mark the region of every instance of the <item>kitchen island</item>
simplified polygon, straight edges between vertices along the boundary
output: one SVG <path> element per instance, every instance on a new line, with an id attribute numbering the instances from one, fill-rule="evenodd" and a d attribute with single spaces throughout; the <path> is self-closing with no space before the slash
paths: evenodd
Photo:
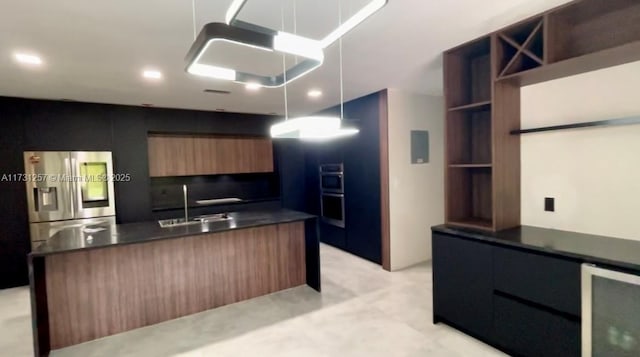
<path id="1" fill-rule="evenodd" d="M 238 212 L 229 214 L 229 220 L 168 228 L 161 228 L 156 221 L 99 227 L 81 227 L 59 232 L 29 255 L 30 282 L 35 356 L 46 356 L 53 350 L 191 314 L 305 284 L 320 292 L 319 242 L 316 216 L 289 210 L 277 210 L 265 212 Z"/>

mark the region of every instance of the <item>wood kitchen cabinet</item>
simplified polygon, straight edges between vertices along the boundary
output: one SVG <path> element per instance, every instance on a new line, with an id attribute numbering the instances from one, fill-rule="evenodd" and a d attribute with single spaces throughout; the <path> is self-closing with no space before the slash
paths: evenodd
<path id="1" fill-rule="evenodd" d="M 196 135 L 158 134 L 151 134 L 148 138 L 149 172 L 151 177 L 184 176 L 273 172 L 274 168 L 273 159 L 273 149 L 271 139 L 260 137 L 216 136 Z"/>

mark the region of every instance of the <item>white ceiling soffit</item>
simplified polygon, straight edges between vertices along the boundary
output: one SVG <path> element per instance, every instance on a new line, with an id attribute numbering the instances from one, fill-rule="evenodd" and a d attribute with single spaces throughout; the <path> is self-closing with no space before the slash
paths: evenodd
<path id="1" fill-rule="evenodd" d="M 99 2 L 80 0 L 45 1 L 23 0 L 4 3 L 0 15 L 0 95 L 134 105 L 148 103 L 161 107 L 257 113 L 284 113 L 283 88 L 247 91 L 243 85 L 193 76 L 185 72 L 185 56 L 194 40 L 194 31 L 191 1 L 179 0 L 115 0 Z M 446 49 L 539 12 L 564 3 L 569 0 L 390 0 L 386 6 L 346 35 L 343 40 L 345 98 L 349 100 L 388 87 L 429 94 L 442 94 L 441 53 Z M 314 38 L 320 38 L 338 25 L 338 0 L 295 0 L 296 22 L 293 15 L 294 0 L 248 0 L 237 18 L 280 30 L 284 12 L 285 30 Z M 325 60 L 322 67 L 288 85 L 290 115 L 304 115 L 339 103 L 339 75 L 338 46 L 335 42 L 325 50 Z M 209 22 L 223 22 L 231 0 L 196 0 L 196 31 Z M 230 61 L 240 66 L 257 66 L 258 70 L 267 73 L 280 69 L 281 58 L 267 58 L 238 51 Z M 37 69 L 17 65 L 12 55 L 17 51 L 34 53 L 42 57 L 44 64 Z M 347 18 L 371 0 L 342 0 L 342 17 Z M 160 70 L 164 78 L 153 81 L 143 78 L 142 72 L 147 69 Z M 306 92 L 316 88 L 323 91 L 323 97 L 310 99 Z M 205 89 L 228 91 L 232 94 L 204 93 Z"/>

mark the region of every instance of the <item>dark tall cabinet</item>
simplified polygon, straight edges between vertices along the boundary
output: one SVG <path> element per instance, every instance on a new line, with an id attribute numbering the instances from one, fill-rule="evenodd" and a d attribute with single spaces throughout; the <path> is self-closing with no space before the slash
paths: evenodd
<path id="1" fill-rule="evenodd" d="M 380 117 L 387 114 L 380 112 L 387 109 L 381 102 L 385 92 L 377 92 L 345 103 L 345 118 L 349 125 L 357 127 L 360 131 L 357 135 L 323 142 L 308 142 L 304 144 L 305 155 L 306 189 L 307 212 L 320 215 L 320 194 L 319 165 L 342 163 L 344 172 L 345 228 L 336 227 L 320 221 L 320 237 L 323 242 L 339 248 L 371 261 L 382 264 L 382 238 L 380 152 Z M 322 114 L 339 115 L 339 108 L 330 108 Z"/>
<path id="2" fill-rule="evenodd" d="M 487 339 L 491 337 L 493 318 L 492 310 L 488 307 L 492 306 L 493 293 L 492 282 L 492 251 L 490 246 L 461 239 L 453 239 L 449 237 L 433 233 L 433 264 L 434 286 L 433 296 L 434 300 L 434 322 L 444 321 L 476 336 Z"/>

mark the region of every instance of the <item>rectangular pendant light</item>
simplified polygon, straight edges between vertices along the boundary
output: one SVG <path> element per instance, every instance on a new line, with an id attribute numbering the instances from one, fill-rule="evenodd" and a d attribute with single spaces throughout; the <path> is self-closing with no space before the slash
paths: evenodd
<path id="1" fill-rule="evenodd" d="M 201 76 L 205 76 L 217 79 L 235 81 L 236 79 L 236 71 L 231 69 L 198 63 L 195 63 L 188 67 L 188 73 Z"/>
<path id="2" fill-rule="evenodd" d="M 373 0 L 361 9 L 323 39 L 320 41 L 323 48 L 328 47 L 340 38 L 363 22 L 369 17 L 375 13 L 387 4 L 388 0 Z"/>
<path id="3" fill-rule="evenodd" d="M 338 27 L 332 31 L 322 39 L 317 41 L 320 43 L 322 48 L 326 48 L 350 31 L 356 27 L 387 4 L 389 0 L 372 0 L 359 10 L 355 14 L 345 21 Z M 226 15 L 226 23 L 234 26 L 254 29 L 258 28 L 265 29 L 258 25 L 247 23 L 238 19 L 239 16 L 242 9 L 249 0 L 234 0 L 228 9 Z"/>
<path id="4" fill-rule="evenodd" d="M 186 57 L 187 64 L 186 71 L 191 74 L 224 80 L 234 81 L 246 84 L 253 84 L 272 88 L 279 87 L 300 77 L 321 66 L 324 60 L 324 52 L 319 42 L 307 38 L 284 32 L 263 32 L 253 29 L 242 28 L 228 25 L 223 23 L 210 23 L 204 26 L 188 53 Z M 218 41 L 222 41 L 242 46 L 246 46 L 260 50 L 273 51 L 302 57 L 301 61 L 281 74 L 273 76 L 269 76 L 240 72 L 233 69 L 220 67 L 213 64 L 201 63 L 201 59 L 206 52 L 210 50 L 211 45 Z"/>
<path id="5" fill-rule="evenodd" d="M 287 138 L 313 140 L 323 140 L 356 134 L 360 130 L 352 128 L 342 128 L 340 118 L 333 117 L 310 116 L 286 120 L 271 126 L 271 136 L 274 138 Z"/>
<path id="6" fill-rule="evenodd" d="M 324 56 L 322 49 L 319 42 L 314 40 L 288 33 L 279 31 L 274 37 L 273 48 L 277 51 L 307 58 L 313 59 L 318 61 L 322 61 Z"/>
<path id="7" fill-rule="evenodd" d="M 271 136 L 275 138 L 308 138 L 312 137 L 323 136 L 340 128 L 340 119 L 336 117 L 301 117 L 283 121 L 272 126 L 271 129 Z"/>
<path id="8" fill-rule="evenodd" d="M 372 0 L 338 27 L 321 40 L 315 40 L 281 31 L 277 31 L 253 24 L 238 20 L 238 15 L 249 0 L 233 0 L 227 11 L 225 18 L 226 23 L 210 23 L 204 26 L 187 55 L 187 72 L 191 74 L 224 80 L 234 81 L 245 84 L 253 84 L 273 88 L 282 86 L 286 83 L 293 81 L 321 66 L 324 60 L 324 49 L 332 44 L 386 5 L 389 0 Z M 259 49 L 273 51 L 303 57 L 301 61 L 281 74 L 273 76 L 266 76 L 236 71 L 232 69 L 219 67 L 214 64 L 200 63 L 201 56 L 209 49 L 210 45 L 217 41 L 223 41 Z"/>
<path id="9" fill-rule="evenodd" d="M 225 22 L 230 25 L 231 25 L 231 23 L 236 17 L 243 7 L 247 0 L 234 0 L 228 9 L 225 18 Z"/>

